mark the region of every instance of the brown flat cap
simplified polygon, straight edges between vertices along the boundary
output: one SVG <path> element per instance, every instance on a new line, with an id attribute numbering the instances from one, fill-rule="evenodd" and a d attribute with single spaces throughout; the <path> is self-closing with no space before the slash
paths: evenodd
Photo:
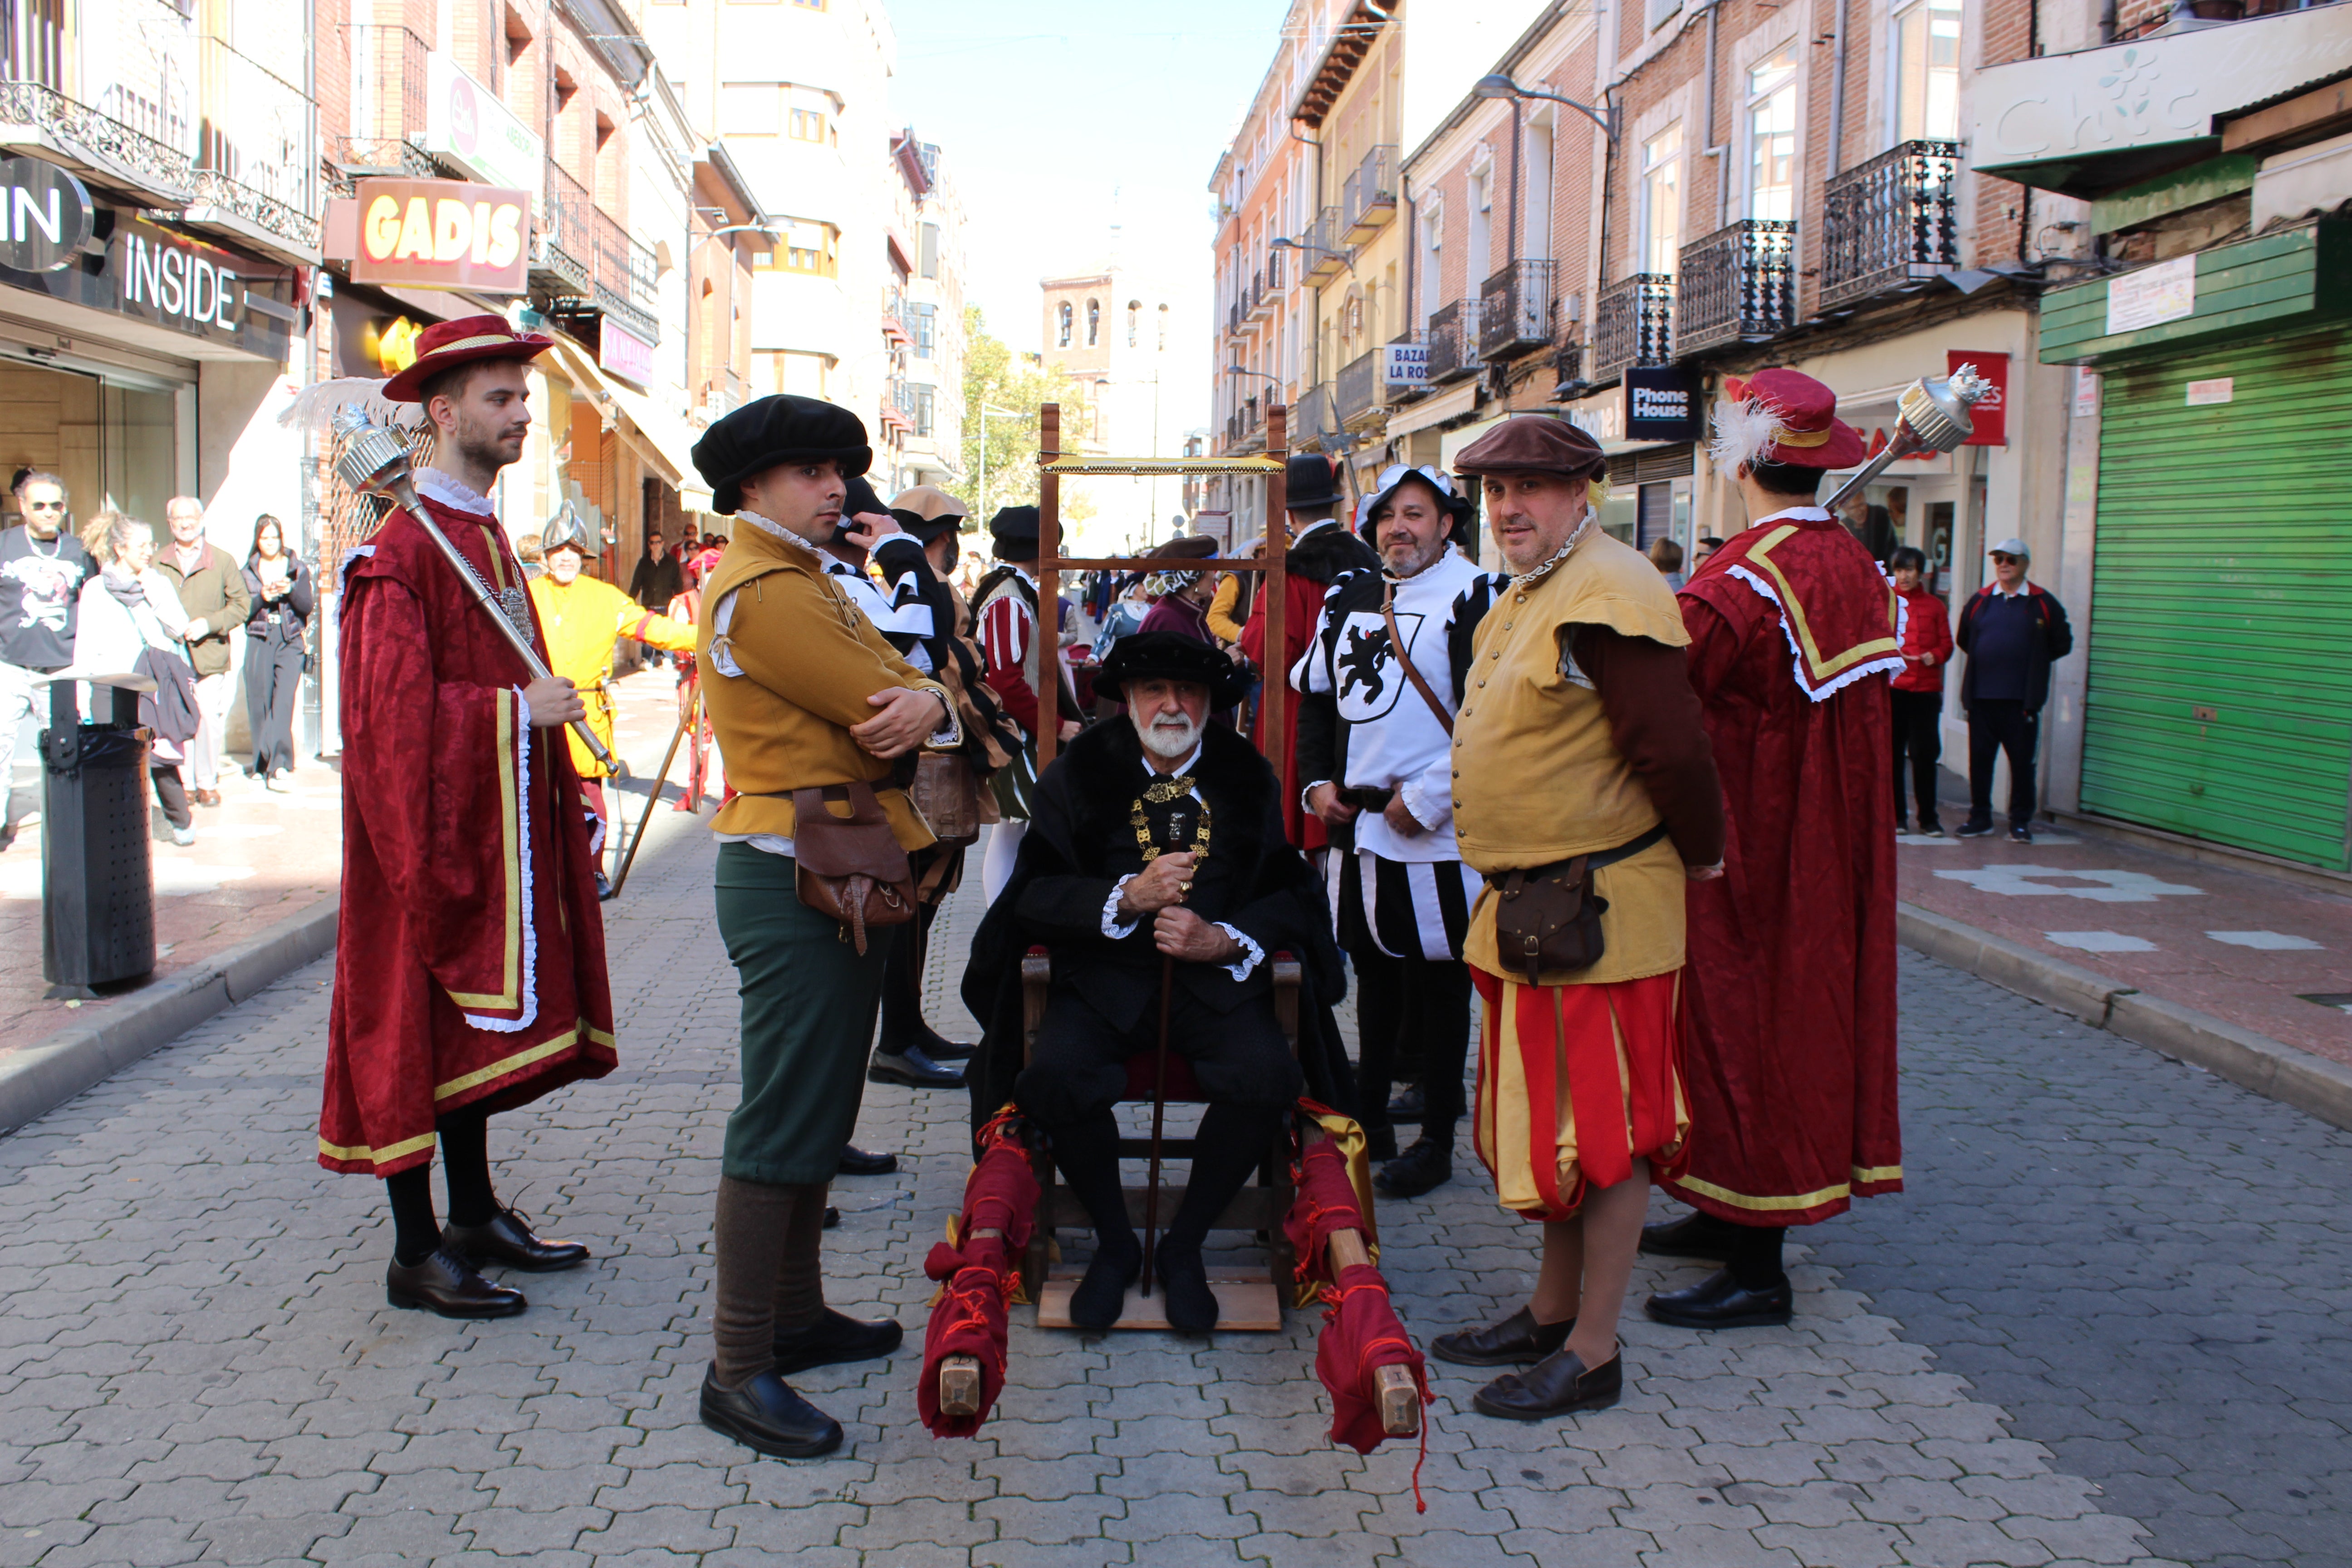
<path id="1" fill-rule="evenodd" d="M 1456 471 L 1465 475 L 1523 473 L 1554 473 L 1571 479 L 1588 477 L 1606 467 L 1607 458 L 1594 437 L 1567 419 L 1543 415 L 1528 415 L 1511 417 L 1460 452 L 1455 462 Z"/>

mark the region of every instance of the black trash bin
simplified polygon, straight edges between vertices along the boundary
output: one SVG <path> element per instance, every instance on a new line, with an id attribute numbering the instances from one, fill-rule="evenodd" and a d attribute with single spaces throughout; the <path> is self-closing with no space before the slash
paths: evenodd
<path id="1" fill-rule="evenodd" d="M 91 997 L 97 986 L 148 976 L 156 964 L 148 770 L 152 731 L 138 725 L 137 692 L 112 687 L 112 723 L 81 723 L 71 681 L 52 683 L 51 724 L 42 732 L 44 897 L 43 909 L 43 969 L 50 997 Z"/>

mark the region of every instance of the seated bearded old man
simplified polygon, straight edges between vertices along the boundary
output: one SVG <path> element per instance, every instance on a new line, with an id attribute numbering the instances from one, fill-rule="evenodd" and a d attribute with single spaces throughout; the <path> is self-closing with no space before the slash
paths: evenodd
<path id="1" fill-rule="evenodd" d="M 1096 1252 L 1069 1308 L 1081 1329 L 1109 1328 L 1141 1268 L 1142 1249 L 1123 1200 L 1113 1105 L 1128 1089 L 1128 1059 L 1158 1047 L 1163 960 L 1171 979 L 1167 1015 L 1171 1057 L 1182 1057 L 1207 1103 L 1184 1195 L 1155 1254 L 1166 1319 L 1181 1332 L 1207 1332 L 1219 1317 L 1201 1254 L 1207 1231 L 1256 1168 L 1302 1090 L 1337 1105 L 1349 1100 L 1346 1061 L 1328 1010 L 1346 986 L 1323 893 L 1307 860 L 1285 837 L 1279 790 L 1270 766 L 1249 742 L 1207 715 L 1240 701 L 1246 675 L 1214 647 L 1177 634 L 1154 631 L 1121 638 L 1094 683 L 1128 710 L 1079 734 L 1038 780 L 1032 824 L 1010 880 L 976 934 L 963 995 L 991 1028 L 973 1078 L 976 1122 L 1012 1100 L 1050 1139 L 1055 1161 L 1095 1226 Z M 1022 1068 L 1019 959 L 1033 943 L 1052 952 L 1052 988 L 1032 1061 Z M 1300 1047 L 1296 1060 L 1276 1016 L 1270 967 L 1280 951 L 1301 961 Z"/>

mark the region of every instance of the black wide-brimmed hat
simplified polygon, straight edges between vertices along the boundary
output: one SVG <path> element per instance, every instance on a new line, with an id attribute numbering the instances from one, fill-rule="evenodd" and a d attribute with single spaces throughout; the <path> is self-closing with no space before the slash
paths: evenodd
<path id="1" fill-rule="evenodd" d="M 820 400 L 792 395 L 772 395 L 752 401 L 713 423 L 690 450 L 698 472 L 713 491 L 713 511 L 730 516 L 740 508 L 741 482 L 774 467 L 794 462 L 833 460 L 845 479 L 864 474 L 874 458 L 865 426 L 853 412 Z"/>
<path id="2" fill-rule="evenodd" d="M 1250 674 L 1213 646 L 1176 632 L 1157 631 L 1131 634 L 1119 639 L 1097 672 L 1093 684 L 1096 693 L 1116 697 L 1128 680 L 1158 679 L 1184 681 L 1207 687 L 1212 710 L 1232 707 L 1247 695 Z"/>
<path id="3" fill-rule="evenodd" d="M 1037 558 L 1040 530 L 1040 515 L 1038 507 L 1025 505 L 1003 507 L 990 521 L 989 529 L 995 544 L 995 553 L 998 558 L 1014 562 L 1034 560 Z"/>
<path id="4" fill-rule="evenodd" d="M 1286 510 L 1310 510 L 1337 504 L 1340 498 L 1336 467 L 1329 457 L 1318 453 L 1289 456 L 1285 464 L 1285 507 Z"/>

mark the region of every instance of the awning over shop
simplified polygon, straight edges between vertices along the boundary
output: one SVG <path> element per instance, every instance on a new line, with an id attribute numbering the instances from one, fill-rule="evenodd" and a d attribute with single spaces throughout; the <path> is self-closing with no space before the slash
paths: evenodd
<path id="1" fill-rule="evenodd" d="M 682 505 L 690 510 L 709 511 L 713 499 L 712 491 L 702 483 L 690 456 L 697 435 L 683 418 L 670 415 L 653 398 L 604 374 L 590 360 L 584 349 L 559 339 L 553 353 L 577 392 L 584 394 L 622 437 L 667 483 L 678 491 Z"/>

